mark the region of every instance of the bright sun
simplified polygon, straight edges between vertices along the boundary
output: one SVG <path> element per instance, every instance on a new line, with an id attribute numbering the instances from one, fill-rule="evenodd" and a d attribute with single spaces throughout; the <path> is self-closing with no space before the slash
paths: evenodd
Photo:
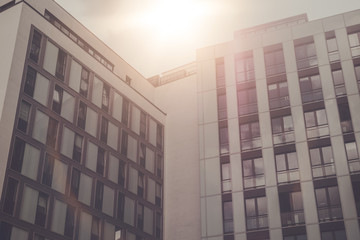
<path id="1" fill-rule="evenodd" d="M 205 1 L 177 0 L 158 0 L 153 3 L 149 9 L 140 16 L 140 21 L 150 29 L 159 40 L 165 41 L 173 39 L 182 39 L 191 37 L 191 35 L 195 33 L 197 27 L 205 16 L 210 13 L 212 7 L 208 4 L 205 4 Z"/>

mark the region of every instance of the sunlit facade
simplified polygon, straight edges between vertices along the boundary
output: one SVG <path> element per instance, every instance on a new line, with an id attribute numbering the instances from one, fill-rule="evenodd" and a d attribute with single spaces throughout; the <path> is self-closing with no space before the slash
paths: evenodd
<path id="1" fill-rule="evenodd" d="M 300 15 L 236 32 L 232 41 L 198 50 L 196 61 L 147 80 L 56 3 L 48 0 L 2 0 L 0 4 L 1 39 L 0 50 L 0 137 L 0 240 L 11 240 L 229 240 L 347 240 L 359 239 L 360 199 L 360 112 L 360 11 L 355 11 L 309 22 L 306 15 Z"/>

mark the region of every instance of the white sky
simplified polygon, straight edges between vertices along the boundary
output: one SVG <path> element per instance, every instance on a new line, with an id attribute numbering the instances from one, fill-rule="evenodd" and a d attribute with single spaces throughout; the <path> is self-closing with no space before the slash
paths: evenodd
<path id="1" fill-rule="evenodd" d="M 360 0 L 226 0 L 56 0 L 58 3 L 122 57 L 127 62 L 146 77 L 150 77 L 194 61 L 196 57 L 196 49 L 232 40 L 234 31 L 300 14 L 307 13 L 309 20 L 321 18 L 353 10 L 360 9 Z"/>

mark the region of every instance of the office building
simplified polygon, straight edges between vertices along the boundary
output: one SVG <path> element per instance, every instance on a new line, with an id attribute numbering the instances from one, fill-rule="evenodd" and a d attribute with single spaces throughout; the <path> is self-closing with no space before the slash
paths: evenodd
<path id="1" fill-rule="evenodd" d="M 147 79 L 129 65 L 54 2 L 42 0 L 1 1 L 0 18 L 2 32 L 0 50 L 4 54 L 1 59 L 0 150 L 0 188 L 2 192 L 0 202 L 0 234 L 3 239 L 112 239 L 261 240 L 328 240 L 359 239 L 360 197 L 360 165 L 359 158 L 360 136 L 360 10 L 311 21 L 304 14 L 235 32 L 234 40 L 198 50 L 195 62 Z"/>

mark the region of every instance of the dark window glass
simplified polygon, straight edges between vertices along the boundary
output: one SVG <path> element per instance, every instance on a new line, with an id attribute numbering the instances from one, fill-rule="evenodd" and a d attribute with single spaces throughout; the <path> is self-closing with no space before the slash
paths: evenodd
<path id="1" fill-rule="evenodd" d="M 35 232 L 33 240 L 47 240 L 45 237 L 36 233 Z"/>
<path id="2" fill-rule="evenodd" d="M 160 184 L 156 183 L 155 190 L 155 198 L 156 206 L 161 207 L 162 192 L 162 188 Z"/>
<path id="3" fill-rule="evenodd" d="M 43 193 L 39 192 L 37 205 L 36 212 L 35 220 L 35 224 L 45 227 L 46 218 L 48 209 L 48 196 Z"/>
<path id="4" fill-rule="evenodd" d="M 360 182 L 352 182 L 352 184 L 354 196 L 355 201 L 357 210 L 357 216 L 360 217 Z"/>
<path id="5" fill-rule="evenodd" d="M 122 131 L 121 149 L 121 154 L 125 156 L 127 156 L 128 139 L 128 134 L 124 131 Z"/>
<path id="6" fill-rule="evenodd" d="M 21 102 L 19 114 L 19 118 L 17 128 L 22 131 L 25 132 L 27 131 L 28 121 L 29 121 L 30 109 L 31 105 L 27 102 L 23 100 Z"/>
<path id="7" fill-rule="evenodd" d="M 282 226 L 286 226 L 298 224 L 301 224 L 305 222 L 303 207 L 303 204 L 301 192 L 300 191 L 298 192 L 288 192 L 280 193 L 279 195 L 280 207 Z"/>
<path id="8" fill-rule="evenodd" d="M 40 49 L 41 45 L 41 42 L 42 36 L 38 31 L 34 30 L 33 34 L 32 41 L 30 49 L 30 59 L 31 59 L 37 63 L 39 58 Z"/>
<path id="9" fill-rule="evenodd" d="M 122 123 L 127 126 L 128 125 L 129 117 L 129 101 L 127 99 L 123 98 L 122 114 Z"/>
<path id="10" fill-rule="evenodd" d="M 118 182 L 121 185 L 119 186 L 124 186 L 125 184 L 125 173 L 126 167 L 125 162 L 121 161 L 119 163 L 119 167 Z"/>
<path id="11" fill-rule="evenodd" d="M 140 147 L 139 157 L 140 165 L 143 167 L 145 167 L 146 151 L 146 145 L 142 143 L 141 142 Z"/>
<path id="12" fill-rule="evenodd" d="M 51 187 L 52 183 L 53 172 L 54 164 L 54 158 L 52 156 L 48 155 L 47 154 L 44 163 L 44 167 L 42 177 L 42 184 L 44 184 L 50 187 Z"/>
<path id="13" fill-rule="evenodd" d="M 241 146 L 242 150 L 245 150 L 257 148 L 261 147 L 260 131 L 259 122 L 252 122 L 250 123 L 245 123 L 240 125 L 240 134 Z"/>
<path id="14" fill-rule="evenodd" d="M 162 176 L 162 160 L 163 162 L 162 158 L 163 159 L 161 155 L 157 155 L 156 162 L 156 175 L 161 178 Z"/>
<path id="15" fill-rule="evenodd" d="M 341 103 L 338 103 L 338 107 L 340 119 L 341 128 L 343 133 L 353 132 L 352 121 L 349 106 L 348 101 Z"/>
<path id="16" fill-rule="evenodd" d="M 103 197 L 104 184 L 98 181 L 96 186 L 95 201 L 95 208 L 100 210 L 102 209 Z"/>
<path id="17" fill-rule="evenodd" d="M 144 175 L 142 172 L 138 172 L 138 187 L 137 192 L 138 196 L 143 197 L 144 195 L 145 180 Z"/>
<path id="18" fill-rule="evenodd" d="M 91 235 L 91 239 L 89 240 L 99 240 L 100 238 L 100 219 L 96 217 L 93 216 L 92 220 Z"/>
<path id="19" fill-rule="evenodd" d="M 140 115 L 140 136 L 144 138 L 146 137 L 146 114 L 143 112 L 141 112 Z"/>
<path id="20" fill-rule="evenodd" d="M 55 120 L 51 118 L 49 118 L 49 122 L 47 134 L 46 144 L 51 147 L 54 148 L 55 148 L 57 137 L 58 126 L 58 122 Z"/>
<path id="21" fill-rule="evenodd" d="M 345 240 L 347 239 L 345 230 L 334 230 L 332 231 L 322 231 L 321 234 L 321 240 Z"/>
<path id="22" fill-rule="evenodd" d="M 13 215 L 14 210 L 15 206 L 17 191 L 18 185 L 18 181 L 12 178 L 9 178 L 8 181 L 6 188 L 6 191 L 4 200 L 3 211 L 6 213 Z"/>
<path id="23" fill-rule="evenodd" d="M 31 97 L 33 97 L 34 96 L 34 92 L 36 79 L 37 72 L 32 67 L 28 66 L 26 77 L 25 83 L 24 92 Z"/>
<path id="24" fill-rule="evenodd" d="M 97 163 L 96 172 L 100 174 L 101 175 L 105 174 L 104 173 L 105 156 L 105 150 L 99 147 L 98 150 L 97 159 Z"/>
<path id="25" fill-rule="evenodd" d="M 221 166 L 221 170 L 222 188 L 222 192 L 226 192 L 231 191 L 231 168 L 230 163 L 222 163 Z"/>
<path id="26" fill-rule="evenodd" d="M 157 139 L 156 137 L 157 141 L 157 146 L 158 148 L 162 148 L 163 140 L 163 127 L 159 124 L 157 124 Z"/>
<path id="27" fill-rule="evenodd" d="M 348 162 L 349 166 L 350 172 L 355 172 L 360 171 L 360 167 L 359 156 L 357 147 L 356 142 L 352 141 L 354 142 L 349 142 L 345 143 L 345 148 Z"/>
<path id="28" fill-rule="evenodd" d="M 9 224 L 5 222 L 0 222 L 0 236 L 1 236 L 3 240 L 10 240 L 11 238 L 11 234 L 12 226 Z"/>
<path id="29" fill-rule="evenodd" d="M 63 89 L 57 85 L 55 85 L 54 93 L 53 93 L 52 110 L 55 112 L 59 114 L 61 113 L 62 102 L 63 96 Z"/>
<path id="30" fill-rule="evenodd" d="M 79 170 L 74 168 L 72 172 L 71 184 L 70 189 L 70 196 L 76 199 L 78 198 L 79 191 L 80 179 L 80 172 Z"/>
<path id="31" fill-rule="evenodd" d="M 73 159 L 76 161 L 80 162 L 81 160 L 82 151 L 83 137 L 77 134 L 75 134 L 74 144 L 73 153 Z"/>
<path id="32" fill-rule="evenodd" d="M 225 88 L 221 88 L 223 89 L 218 89 L 217 92 L 218 111 L 218 118 L 219 120 L 226 119 L 227 117 L 227 105 L 226 96 L 226 92 Z"/>
<path id="33" fill-rule="evenodd" d="M 155 220 L 156 228 L 155 235 L 157 239 L 160 239 L 161 237 L 162 222 L 162 218 L 160 213 L 157 212 L 156 215 L 156 222 Z"/>
<path id="34" fill-rule="evenodd" d="M 297 156 L 296 152 L 287 152 L 289 153 L 284 153 L 275 155 L 276 164 L 277 174 L 278 183 L 290 182 L 294 181 L 298 181 L 299 179 L 298 163 Z"/>
<path id="35" fill-rule="evenodd" d="M 75 209 L 76 208 L 69 205 L 67 206 L 66 215 L 65 225 L 64 234 L 66 236 L 72 238 L 74 230 L 75 222 Z"/>
<path id="36" fill-rule="evenodd" d="M 80 88 L 80 94 L 84 96 L 85 97 L 87 97 L 88 92 L 89 80 L 89 71 L 83 68 L 82 69 L 81 77 Z"/>
<path id="37" fill-rule="evenodd" d="M 106 118 L 102 117 L 101 127 L 100 140 L 106 143 L 107 143 L 108 131 L 108 120 Z"/>
<path id="38" fill-rule="evenodd" d="M 80 129 L 85 129 L 86 117 L 87 108 L 86 104 L 80 101 L 78 113 L 78 119 L 77 123 L 78 127 L 82 128 Z"/>
<path id="39" fill-rule="evenodd" d="M 25 147 L 25 143 L 22 139 L 16 138 L 15 140 L 13 154 L 12 158 L 11 167 L 12 169 L 18 172 L 21 172 L 23 161 Z"/>
<path id="40" fill-rule="evenodd" d="M 137 208 L 137 225 L 138 229 L 139 229 L 143 230 L 144 220 L 144 206 L 142 204 L 138 203 Z"/>
<path id="41" fill-rule="evenodd" d="M 264 186 L 265 184 L 264 167 L 264 163 L 262 158 L 257 158 L 253 159 L 243 160 L 243 170 L 244 188 L 251 188 L 255 187 Z"/>
<path id="42" fill-rule="evenodd" d="M 268 87 L 269 103 L 270 109 L 274 109 L 288 106 L 290 105 L 288 89 L 288 85 L 287 82 L 279 82 L 277 83 L 269 84 Z"/>
<path id="43" fill-rule="evenodd" d="M 109 101 L 110 93 L 110 86 L 104 83 L 103 87 L 102 100 L 102 108 L 103 110 L 108 111 L 109 107 L 109 103 L 110 99 Z"/>
<path id="44" fill-rule="evenodd" d="M 57 61 L 56 70 L 56 74 L 55 74 L 59 79 L 64 80 L 65 71 L 66 63 L 66 58 L 67 56 L 65 52 L 59 49 Z"/>
<path id="45" fill-rule="evenodd" d="M 119 192 L 118 197 L 118 207 L 117 218 L 121 220 L 122 222 L 124 215 L 124 205 L 125 197 L 123 193 Z"/>
<path id="46" fill-rule="evenodd" d="M 229 145 L 228 128 L 227 121 L 221 121 L 223 122 L 219 122 L 219 131 L 220 149 L 220 154 L 229 154 Z"/>

